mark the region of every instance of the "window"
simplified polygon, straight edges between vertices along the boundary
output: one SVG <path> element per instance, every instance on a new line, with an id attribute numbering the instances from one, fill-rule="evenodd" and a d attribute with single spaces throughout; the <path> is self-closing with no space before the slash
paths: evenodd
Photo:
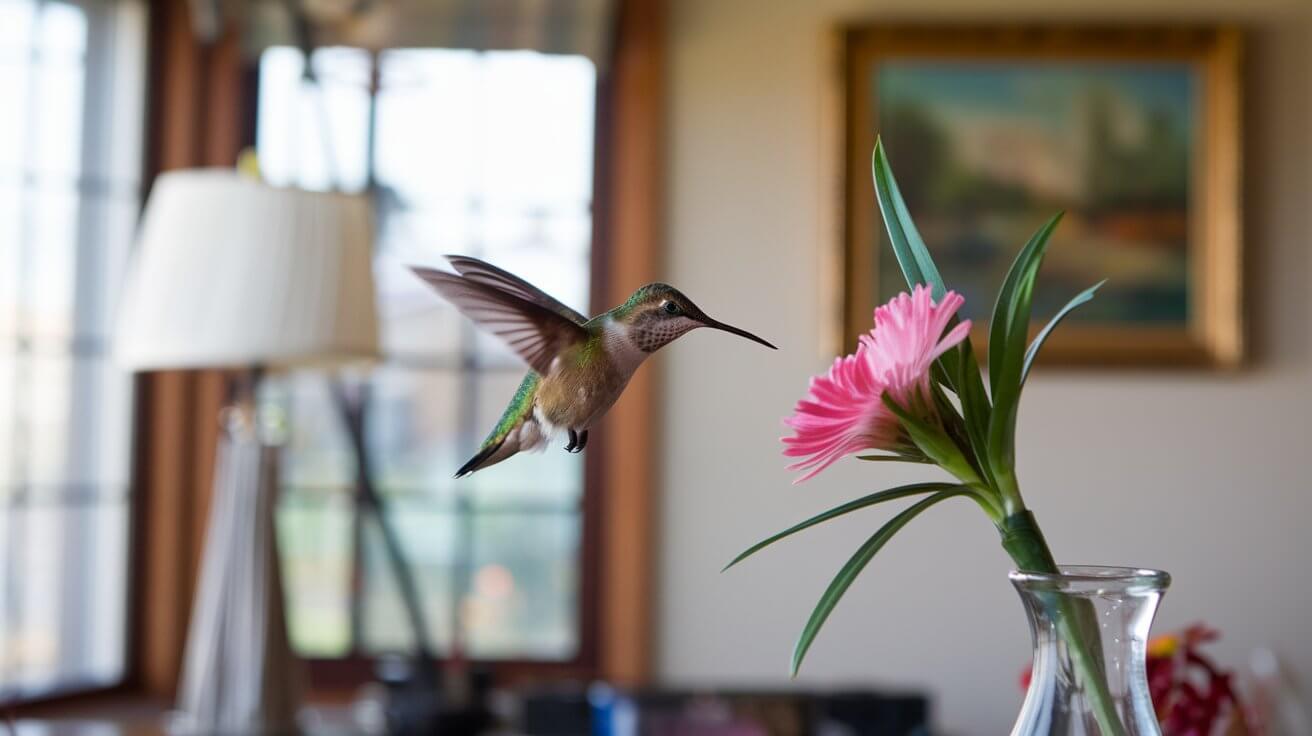
<path id="1" fill-rule="evenodd" d="M 9 0 L 0 4 L 0 163 L 0 702 L 118 682 L 125 671 L 131 399 L 131 378 L 111 365 L 106 340 L 141 199 L 140 172 L 144 66 L 145 9 L 136 2 Z"/>
<path id="2" fill-rule="evenodd" d="M 394 50 L 372 57 L 361 50 L 320 49 L 311 56 L 318 87 L 303 81 L 304 57 L 292 48 L 265 51 L 260 66 L 258 149 L 262 171 L 269 182 L 319 189 L 372 190 L 378 214 L 377 273 L 386 361 L 364 378 L 371 386 L 367 437 L 375 478 L 416 572 L 431 640 L 444 653 L 459 639 L 461 651 L 475 659 L 564 661 L 577 657 L 581 642 L 583 461 L 557 447 L 540 454 L 528 454 L 456 482 L 451 477 L 492 428 L 527 368 L 495 339 L 482 334 L 408 271 L 407 264 L 439 265 L 443 253 L 461 253 L 487 259 L 523 276 L 577 310 L 588 311 L 596 69 L 583 57 L 455 50 Z M 272 398 L 285 404 L 292 432 L 285 451 L 279 525 L 292 638 L 300 653 L 322 659 L 405 650 L 411 643 L 399 597 L 373 526 L 357 531 L 353 506 L 354 462 L 324 374 L 299 372 L 274 383 Z"/>

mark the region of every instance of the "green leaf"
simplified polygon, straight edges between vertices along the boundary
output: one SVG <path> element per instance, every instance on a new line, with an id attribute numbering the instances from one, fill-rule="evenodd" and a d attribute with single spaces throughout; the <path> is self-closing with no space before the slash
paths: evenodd
<path id="1" fill-rule="evenodd" d="M 795 678 L 806 654 L 819 631 L 838 602 L 864 568 L 881 548 L 910 521 L 930 507 L 946 499 L 967 494 L 967 490 L 944 490 L 920 501 L 895 516 L 864 543 L 839 571 L 819 600 L 804 628 L 795 647 L 790 671 Z"/>
<path id="2" fill-rule="evenodd" d="M 907 209 L 895 180 L 881 141 L 877 138 L 872 158 L 872 173 L 878 202 L 895 256 L 910 288 L 921 284 L 930 285 L 935 302 L 943 298 L 946 291 L 943 281 Z"/>
<path id="3" fill-rule="evenodd" d="M 936 464 L 955 476 L 967 482 L 975 482 L 979 480 L 973 467 L 950 436 L 940 428 L 923 421 L 893 400 L 888 394 L 884 393 L 881 397 L 884 404 L 899 420 L 918 448 Z"/>
<path id="4" fill-rule="evenodd" d="M 995 477 L 1011 477 L 1014 464 L 1014 436 L 1021 386 L 1021 378 L 1029 326 L 1034 284 L 1052 233 L 1062 217 L 1059 212 L 1038 230 L 1018 255 L 1005 280 L 994 312 L 989 349 L 989 366 L 993 400 L 993 409 L 990 416 L 988 439 L 989 463 Z"/>
<path id="5" fill-rule="evenodd" d="M 906 485 L 874 493 L 843 504 L 804 521 L 766 539 L 745 550 L 724 567 L 721 572 L 727 570 L 758 551 L 780 540 L 811 527 L 854 511 L 884 502 L 919 494 L 932 493 L 963 488 L 958 484 L 935 482 L 927 482 Z"/>
<path id="6" fill-rule="evenodd" d="M 1030 270 L 1036 272 L 1045 252 L 1051 234 L 1065 213 L 1058 212 L 1039 229 L 1017 255 L 1000 288 L 990 324 L 989 345 L 989 361 L 990 387 L 996 400 L 998 385 L 1008 345 L 1007 341 L 1020 305 L 1017 300 L 1020 284 Z M 1026 329 L 1028 329 L 1028 310 L 1025 315 Z"/>
<path id="7" fill-rule="evenodd" d="M 910 289 L 922 284 L 929 286 L 935 302 L 941 301 L 947 289 L 937 268 L 917 229 L 902 197 L 880 139 L 877 138 L 872 157 L 872 173 L 877 200 L 895 257 Z M 959 363 L 970 349 L 968 345 L 963 348 L 948 351 L 935 363 L 935 379 L 949 386 L 954 391 L 960 393 L 963 389 L 956 384 L 960 373 Z M 955 316 L 945 328 L 949 331 L 960 322 Z"/>
<path id="8" fill-rule="evenodd" d="M 1104 279 L 1075 296 L 1048 322 L 1036 336 L 1027 350 L 1024 359 L 1020 381 L 1024 384 L 1041 348 L 1050 334 L 1064 319 L 1068 315 L 1078 307 L 1092 300 L 1097 290 L 1106 283 Z"/>
<path id="9" fill-rule="evenodd" d="M 992 480 L 987 457 L 987 441 L 989 421 L 992 409 L 970 341 L 969 337 L 960 345 L 961 355 L 957 368 L 958 372 L 955 383 L 959 387 L 958 395 L 966 428 L 976 465 L 982 469 L 987 479 Z"/>

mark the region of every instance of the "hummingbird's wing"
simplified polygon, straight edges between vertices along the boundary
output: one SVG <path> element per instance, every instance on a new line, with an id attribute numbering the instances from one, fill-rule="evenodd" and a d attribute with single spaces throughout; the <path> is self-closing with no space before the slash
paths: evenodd
<path id="1" fill-rule="evenodd" d="M 502 339 L 538 373 L 544 376 L 549 373 L 552 361 L 565 348 L 585 341 L 589 335 L 582 326 L 547 308 L 485 283 L 452 273 L 421 267 L 411 267 L 414 272 L 432 286 L 462 313 Z"/>
<path id="2" fill-rule="evenodd" d="M 587 318 L 524 280 L 504 270 L 476 258 L 458 255 L 444 256 L 460 275 L 469 280 L 488 285 L 543 307 L 577 324 L 581 325 L 587 322 Z"/>

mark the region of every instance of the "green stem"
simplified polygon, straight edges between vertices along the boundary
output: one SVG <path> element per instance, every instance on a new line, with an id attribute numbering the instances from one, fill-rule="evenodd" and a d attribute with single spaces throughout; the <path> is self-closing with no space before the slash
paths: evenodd
<path id="1" fill-rule="evenodd" d="M 1101 643 L 1095 614 L 1090 607 L 1078 605 L 1086 602 L 1058 596 L 1055 617 L 1059 634 L 1066 641 L 1081 679 L 1092 702 L 1095 717 L 1104 736 L 1121 736 L 1125 733 L 1107 685 L 1101 653 Z M 1032 513 L 1026 509 L 1007 516 L 999 527 L 1002 537 L 1002 545 L 1021 571 L 1054 574 L 1061 573 Z"/>

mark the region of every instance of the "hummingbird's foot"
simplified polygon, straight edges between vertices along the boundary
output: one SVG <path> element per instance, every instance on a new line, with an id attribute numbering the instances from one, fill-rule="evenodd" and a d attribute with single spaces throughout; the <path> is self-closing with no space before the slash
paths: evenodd
<path id="1" fill-rule="evenodd" d="M 580 447 L 578 435 L 572 428 L 568 430 L 569 441 L 564 450 L 571 453 L 575 452 L 575 447 Z"/>
<path id="2" fill-rule="evenodd" d="M 585 430 L 578 434 L 578 441 L 576 447 L 573 452 L 577 454 L 583 451 L 587 444 L 589 434 L 587 430 Z"/>

